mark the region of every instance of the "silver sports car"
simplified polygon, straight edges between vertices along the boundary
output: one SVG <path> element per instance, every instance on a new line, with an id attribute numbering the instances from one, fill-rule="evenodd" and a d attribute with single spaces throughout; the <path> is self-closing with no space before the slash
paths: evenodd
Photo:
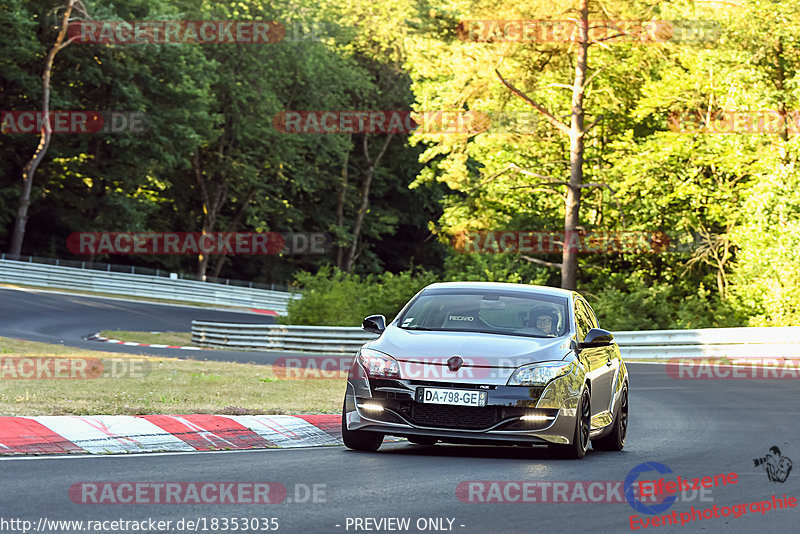
<path id="1" fill-rule="evenodd" d="M 553 288 L 518 284 L 463 282 L 431 284 L 417 294 L 388 326 L 383 315 L 368 316 L 361 327 L 381 336 L 363 345 L 355 357 L 348 379 L 343 409 L 342 432 L 345 445 L 351 449 L 376 451 L 386 435 L 406 437 L 411 443 L 431 445 L 437 442 L 521 445 L 546 444 L 561 457 L 582 458 L 591 440 L 594 449 L 621 451 L 625 442 L 628 419 L 628 374 L 612 334 L 599 328 L 592 308 L 577 292 Z"/>

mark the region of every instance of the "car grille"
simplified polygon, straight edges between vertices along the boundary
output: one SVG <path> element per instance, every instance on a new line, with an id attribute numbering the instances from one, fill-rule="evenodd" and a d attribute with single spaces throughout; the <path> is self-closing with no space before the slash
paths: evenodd
<path id="1" fill-rule="evenodd" d="M 500 421 L 500 414 L 498 409 L 494 407 L 474 407 L 413 403 L 411 417 L 413 422 L 418 425 L 423 426 L 446 428 L 473 429 L 484 429 L 492 426 Z"/>

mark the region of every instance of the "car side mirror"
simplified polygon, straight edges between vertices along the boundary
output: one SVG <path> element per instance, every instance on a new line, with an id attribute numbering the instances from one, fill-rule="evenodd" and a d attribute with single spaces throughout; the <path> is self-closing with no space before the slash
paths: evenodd
<path id="1" fill-rule="evenodd" d="M 386 327 L 386 321 L 385 316 L 381 315 L 373 315 L 366 317 L 362 323 L 362 329 L 369 332 L 381 335 L 385 331 Z"/>
<path id="2" fill-rule="evenodd" d="M 612 333 L 606 330 L 598 328 L 591 328 L 587 334 L 583 342 L 578 343 L 578 349 L 602 347 L 609 346 L 614 343 L 614 338 Z"/>

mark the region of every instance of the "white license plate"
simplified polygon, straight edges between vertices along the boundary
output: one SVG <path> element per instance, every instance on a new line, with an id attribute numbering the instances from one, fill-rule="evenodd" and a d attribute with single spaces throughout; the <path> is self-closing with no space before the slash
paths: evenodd
<path id="1" fill-rule="evenodd" d="M 417 392 L 417 402 L 426 403 L 481 407 L 485 406 L 487 401 L 487 391 L 447 389 L 443 388 L 420 388 Z"/>

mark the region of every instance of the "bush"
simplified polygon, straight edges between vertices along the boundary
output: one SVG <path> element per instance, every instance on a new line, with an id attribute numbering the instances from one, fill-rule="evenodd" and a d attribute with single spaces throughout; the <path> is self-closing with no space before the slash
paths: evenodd
<path id="1" fill-rule="evenodd" d="M 480 260 L 459 258 L 447 264 L 447 274 L 441 277 L 432 272 L 417 270 L 366 276 L 348 275 L 335 268 L 323 267 L 317 273 L 301 272 L 295 276 L 295 285 L 302 290 L 303 298 L 290 302 L 287 317 L 281 318 L 283 324 L 336 326 L 359 326 L 365 317 L 372 314 L 384 314 L 389 322 L 394 318 L 406 302 L 425 286 L 438 281 L 457 281 L 462 280 L 528 283 L 544 285 L 547 271 L 533 269 L 524 278 L 514 271 L 512 264 L 502 265 L 502 259 Z M 701 283 L 694 287 L 660 282 L 647 282 L 640 276 L 617 273 L 607 277 L 599 288 L 581 288 L 580 292 L 585 296 L 597 314 L 600 326 L 612 331 L 629 330 L 684 329 L 743 326 L 747 320 Z"/>
<path id="2" fill-rule="evenodd" d="M 800 247 L 800 178 L 791 165 L 778 167 L 772 175 L 764 176 L 754 182 L 743 208 L 743 223 L 732 232 L 734 241 L 738 247 L 737 258 L 731 278 L 731 292 L 733 305 L 744 314 L 750 316 L 749 326 L 800 326 L 800 263 L 797 252 Z"/>
<path id="3" fill-rule="evenodd" d="M 295 276 L 295 285 L 302 290 L 303 298 L 290 302 L 287 316 L 280 321 L 285 324 L 335 326 L 359 326 L 366 316 L 374 314 L 384 314 L 388 321 L 394 318 L 406 302 L 425 286 L 438 281 L 435 274 L 422 270 L 401 272 L 397 274 L 387 273 L 362 277 L 355 275 L 348 275 L 337 269 L 325 266 L 316 273 L 302 272 Z"/>
<path id="4" fill-rule="evenodd" d="M 745 319 L 738 314 L 726 303 L 701 284 L 693 293 L 666 283 L 647 284 L 638 277 L 630 277 L 626 288 L 610 287 L 604 288 L 595 293 L 583 292 L 594 309 L 601 327 L 613 331 L 669 329 L 690 329 L 741 326 L 745 325 Z"/>

